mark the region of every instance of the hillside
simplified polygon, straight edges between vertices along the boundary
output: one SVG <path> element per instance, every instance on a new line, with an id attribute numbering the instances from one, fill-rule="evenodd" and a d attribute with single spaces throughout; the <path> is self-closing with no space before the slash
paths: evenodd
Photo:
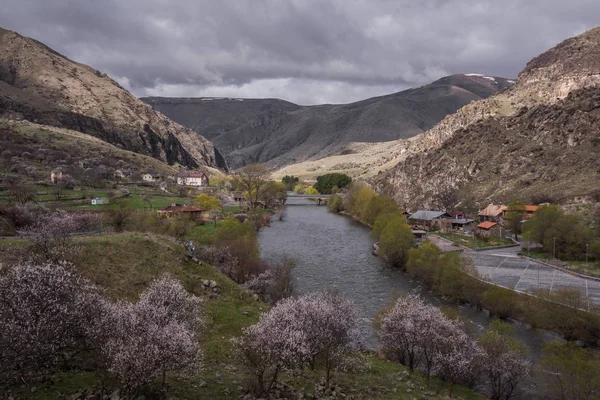
<path id="1" fill-rule="evenodd" d="M 600 143 L 600 27 L 567 40 L 532 60 L 519 75 L 517 82 L 506 90 L 487 99 L 465 106 L 455 114 L 447 117 L 432 129 L 409 141 L 400 141 L 397 145 L 400 154 L 396 167 L 372 180 L 378 190 L 389 194 L 408 207 L 423 207 L 431 204 L 432 196 L 448 189 L 464 194 L 473 194 L 474 199 L 482 202 L 495 201 L 508 201 L 516 197 L 526 200 L 535 194 L 547 194 L 559 199 L 565 196 L 583 196 L 598 188 Z"/>
<path id="2" fill-rule="evenodd" d="M 209 138 L 224 155 L 230 165 L 235 168 L 254 162 L 268 163 L 273 169 L 309 160 L 316 160 L 328 156 L 354 152 L 348 146 L 356 142 L 377 143 L 412 137 L 432 127 L 446 116 L 475 100 L 485 98 L 508 87 L 512 81 L 502 78 L 485 77 L 477 74 L 465 74 L 446 77 L 427 85 L 397 93 L 368 99 L 350 104 L 334 105 L 301 106 L 276 99 L 187 98 L 165 98 L 155 97 L 141 99 L 174 120 Z"/>
<path id="3" fill-rule="evenodd" d="M 58 167 L 82 183 L 91 179 L 93 174 L 101 170 L 112 179 L 112 174 L 115 169 L 121 168 L 130 170 L 133 176 L 139 176 L 146 171 L 153 171 L 158 173 L 162 176 L 177 175 L 178 169 L 152 157 L 125 150 L 97 138 L 72 130 L 22 121 L 10 123 L 0 119 L 0 173 L 5 174 L 10 172 L 26 177 L 34 181 L 49 182 L 51 171 Z M 79 160 L 87 160 L 90 164 L 87 170 L 79 166 Z"/>
<path id="4" fill-rule="evenodd" d="M 225 162 L 209 141 L 192 131 L 174 122 L 146 105 L 104 74 L 90 67 L 70 60 L 37 41 L 0 28 L 0 116 L 9 119 L 24 119 L 48 125 L 76 130 L 97 137 L 118 147 L 154 157 L 169 164 L 180 164 L 190 167 L 206 166 L 226 169 Z"/>

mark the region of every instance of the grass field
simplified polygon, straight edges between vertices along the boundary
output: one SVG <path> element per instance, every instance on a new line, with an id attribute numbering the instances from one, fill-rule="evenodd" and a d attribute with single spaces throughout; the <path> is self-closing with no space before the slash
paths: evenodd
<path id="1" fill-rule="evenodd" d="M 596 277 L 600 277 L 600 261 L 596 260 L 588 260 L 588 262 L 579 260 L 575 261 L 571 261 L 553 260 L 551 254 L 543 252 L 522 252 L 522 254 L 531 258 L 542 260 L 566 269 L 582 274 Z"/>
<path id="2" fill-rule="evenodd" d="M 240 390 L 246 378 L 245 368 L 235 354 L 231 339 L 241 334 L 244 327 L 256 322 L 262 312 L 269 308 L 266 304 L 252 299 L 252 294 L 221 274 L 209 265 L 195 263 L 186 257 L 182 246 L 164 237 L 138 233 L 124 233 L 110 236 L 93 236 L 75 239 L 82 245 L 82 262 L 78 269 L 80 273 L 106 290 L 106 295 L 112 299 L 134 300 L 153 279 L 168 274 L 180 280 L 186 289 L 203 299 L 206 323 L 200 339 L 204 355 L 204 365 L 197 375 L 185 379 L 173 377 L 168 378 L 169 396 L 174 398 L 207 399 L 233 399 L 244 393 Z M 364 373 L 336 373 L 333 378 L 343 389 L 344 393 L 356 399 L 382 399 L 445 398 L 447 391 L 446 385 L 434 378 L 428 387 L 424 378 L 419 372 L 410 377 L 405 367 L 382 360 L 373 355 L 367 355 L 370 366 Z M 78 391 L 91 389 L 98 381 L 94 371 L 74 371 L 69 373 L 58 373 L 43 382 L 32 383 L 29 387 L 21 386 L 10 387 L 0 383 L 0 396 L 4 389 L 10 389 L 14 398 L 36 400 L 55 398 L 66 398 Z M 300 376 L 284 375 L 282 379 L 309 392 L 313 390 L 314 383 L 322 373 L 319 369 L 315 371 L 305 371 Z M 217 295 L 205 291 L 199 282 L 204 279 L 215 280 L 222 291 Z M 484 397 L 467 389 L 456 387 L 453 395 L 466 399 L 483 399 Z M 24 244 L 22 240 L 0 240 L 0 250 Z M 114 385 L 115 381 L 109 381 L 109 385 Z"/>
<path id="3" fill-rule="evenodd" d="M 476 237 L 457 235 L 455 234 L 437 233 L 440 237 L 449 240 L 458 245 L 465 246 L 471 248 L 481 248 L 498 246 L 502 246 L 514 244 L 510 239 L 502 238 L 489 238 L 486 240 Z"/>

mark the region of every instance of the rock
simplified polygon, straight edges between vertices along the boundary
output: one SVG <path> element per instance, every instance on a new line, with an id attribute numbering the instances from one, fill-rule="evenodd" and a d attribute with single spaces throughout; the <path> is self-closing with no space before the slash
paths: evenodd
<path id="1" fill-rule="evenodd" d="M 120 391 L 118 389 L 111 393 L 111 394 L 109 398 L 111 400 L 121 400 L 120 393 Z"/>
<path id="2" fill-rule="evenodd" d="M 31 393 L 35 393 L 37 390 L 38 389 L 34 386 L 35 387 L 31 387 L 30 391 Z"/>
<path id="3" fill-rule="evenodd" d="M 247 311 L 245 311 L 241 313 L 244 314 L 242 315 L 248 316 L 251 314 Z"/>
<path id="4" fill-rule="evenodd" d="M 258 294 L 253 294 L 252 296 L 253 300 L 258 301 L 261 299 L 259 297 Z"/>
<path id="5" fill-rule="evenodd" d="M 218 287 L 218 285 L 216 281 L 212 280 L 209 282 L 209 286 L 212 288 L 214 288 Z"/>

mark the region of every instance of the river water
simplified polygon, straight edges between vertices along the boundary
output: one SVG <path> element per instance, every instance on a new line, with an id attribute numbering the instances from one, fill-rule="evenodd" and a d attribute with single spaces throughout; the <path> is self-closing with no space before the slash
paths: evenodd
<path id="1" fill-rule="evenodd" d="M 420 283 L 405 273 L 388 265 L 381 259 L 371 254 L 374 241 L 370 235 L 370 229 L 348 217 L 328 212 L 325 206 L 317 206 L 308 199 L 290 199 L 285 209 L 285 216 L 282 222 L 275 216 L 270 227 L 262 230 L 259 234 L 261 256 L 268 260 L 276 260 L 287 254 L 297 259 L 297 265 L 293 272 L 296 295 L 315 291 L 334 290 L 355 304 L 359 311 L 365 334 L 365 345 L 374 350 L 377 346 L 377 338 L 372 327 L 373 319 L 380 310 L 390 305 L 399 294 L 410 292 L 419 294 L 427 301 L 438 306 L 449 304 L 421 287 Z M 540 354 L 543 343 L 556 338 L 554 334 L 539 330 L 533 330 L 524 325 L 514 323 L 514 337 L 527 346 L 531 358 L 535 360 Z M 486 313 L 467 306 L 461 306 L 458 311 L 474 331 L 483 332 L 492 320 Z M 535 392 L 534 387 L 528 389 Z"/>

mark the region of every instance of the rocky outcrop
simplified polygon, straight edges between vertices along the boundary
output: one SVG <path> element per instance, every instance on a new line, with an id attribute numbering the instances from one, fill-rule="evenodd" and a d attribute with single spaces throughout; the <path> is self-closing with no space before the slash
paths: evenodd
<path id="1" fill-rule="evenodd" d="M 209 141 L 196 133 L 174 122 L 142 102 L 104 74 L 90 67 L 72 61 L 33 39 L 26 38 L 14 32 L 0 29 L 0 115 L 12 112 L 21 113 L 26 119 L 54 126 L 69 128 L 94 136 L 128 150 L 151 156 L 171 164 L 180 164 L 191 167 L 203 166 L 227 168 L 223 158 Z"/>
<path id="2" fill-rule="evenodd" d="M 597 179 L 599 142 L 597 101 L 600 82 L 600 27 L 566 41 L 531 61 L 519 76 L 517 82 L 506 90 L 491 97 L 465 106 L 453 115 L 447 117 L 432 129 L 410 140 L 398 144 L 401 154 L 395 167 L 373 179 L 372 183 L 379 191 L 387 193 L 406 205 L 423 207 L 430 204 L 434 195 L 449 188 L 473 195 L 476 200 L 510 201 L 513 197 L 526 198 L 540 192 L 553 194 L 558 197 L 592 190 Z"/>

